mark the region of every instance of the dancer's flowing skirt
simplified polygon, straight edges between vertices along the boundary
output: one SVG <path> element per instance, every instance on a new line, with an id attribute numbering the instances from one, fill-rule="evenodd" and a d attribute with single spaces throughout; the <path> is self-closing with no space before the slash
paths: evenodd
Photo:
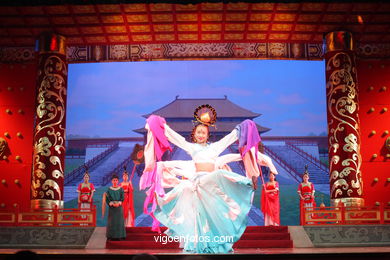
<path id="1" fill-rule="evenodd" d="M 154 214 L 157 219 L 164 225 L 168 227 L 167 234 L 171 236 L 178 236 L 184 251 L 198 253 L 227 253 L 232 251 L 233 244 L 239 239 L 246 228 L 247 224 L 247 215 L 251 206 L 253 195 L 253 191 L 251 181 L 247 178 L 232 172 L 221 170 L 210 172 L 197 172 L 194 177 L 188 180 L 184 180 L 163 197 L 157 197 L 158 202 L 158 206 Z"/>

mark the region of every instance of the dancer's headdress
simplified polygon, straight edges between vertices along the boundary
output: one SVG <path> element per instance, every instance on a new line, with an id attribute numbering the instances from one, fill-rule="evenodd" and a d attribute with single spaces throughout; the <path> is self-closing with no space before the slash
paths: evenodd
<path id="1" fill-rule="evenodd" d="M 123 165 L 124 170 L 123 174 L 127 174 L 128 176 L 128 173 L 126 169 L 127 168 L 125 164 L 124 167 Z"/>
<path id="2" fill-rule="evenodd" d="M 305 170 L 302 176 L 305 175 L 305 174 L 309 176 L 308 167 L 308 165 L 305 165 Z"/>
<path id="3" fill-rule="evenodd" d="M 208 104 L 204 104 L 196 108 L 194 112 L 194 116 L 195 120 L 193 121 L 195 124 L 191 134 L 191 139 L 194 143 L 196 141 L 194 136 L 195 130 L 198 125 L 203 125 L 208 127 L 210 126 L 214 126 L 215 128 L 216 117 L 217 119 L 217 114 L 214 108 Z M 208 130 L 208 132 L 210 136 L 210 132 Z"/>
<path id="4" fill-rule="evenodd" d="M 215 123 L 217 118 L 217 114 L 215 110 L 212 106 L 208 104 L 204 104 L 196 108 L 194 112 L 194 117 L 196 121 L 194 121 L 207 126 L 214 126 L 215 128 Z"/>
<path id="5" fill-rule="evenodd" d="M 85 172 L 83 176 L 88 175 L 90 178 L 90 175 L 88 171 L 88 167 L 89 166 L 85 165 L 84 164 Z"/>

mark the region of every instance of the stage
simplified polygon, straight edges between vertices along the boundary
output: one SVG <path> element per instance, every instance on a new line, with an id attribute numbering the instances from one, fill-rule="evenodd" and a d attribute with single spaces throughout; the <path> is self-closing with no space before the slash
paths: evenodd
<path id="1" fill-rule="evenodd" d="M 317 259 L 345 260 L 350 259 L 390 259 L 390 247 L 388 243 L 383 246 L 367 246 L 367 243 L 357 243 L 347 247 L 345 246 L 339 247 L 335 246 L 331 247 L 319 247 L 307 240 L 302 232 L 305 228 L 301 226 L 290 226 L 288 227 L 293 243 L 293 247 L 289 248 L 235 248 L 234 252 L 230 254 L 196 254 L 202 256 L 207 259 L 225 259 L 241 257 L 248 259 Z M 28 247 L 28 250 L 34 251 L 40 255 L 41 259 L 70 259 L 74 260 L 83 259 L 131 259 L 134 255 L 147 253 L 148 254 L 156 255 L 158 259 L 181 259 L 190 254 L 183 253 L 181 249 L 175 248 L 156 248 L 152 249 L 148 248 L 142 249 L 110 249 L 106 248 L 105 227 L 96 227 L 85 248 L 74 249 L 76 248 L 48 248 L 37 245 L 36 248 Z M 6 259 L 19 250 L 26 250 L 26 246 L 11 245 L 6 249 L 3 243 L 3 247 L 0 251 L 0 259 Z M 355 233 L 356 240 L 361 239 L 364 236 L 358 236 L 359 232 Z M 387 233 L 382 233 L 385 237 Z"/>
<path id="2" fill-rule="evenodd" d="M 294 248 L 238 249 L 232 254 L 210 255 L 201 255 L 206 258 L 211 259 L 222 259 L 240 258 L 245 257 L 245 259 L 311 259 L 315 258 L 316 260 L 323 259 L 333 259 L 331 260 L 341 259 L 345 260 L 350 259 L 390 259 L 390 247 L 339 247 L 337 248 Z M 156 255 L 158 259 L 180 259 L 189 255 L 181 253 L 181 250 L 173 249 L 145 250 L 139 250 L 107 249 L 97 248 L 93 249 L 90 248 L 86 249 L 30 249 L 40 255 L 41 259 L 70 259 L 74 260 L 81 259 L 131 259 L 132 256 L 146 253 Z M 22 249 L 0 249 L 0 259 L 5 259 L 10 255 Z"/>

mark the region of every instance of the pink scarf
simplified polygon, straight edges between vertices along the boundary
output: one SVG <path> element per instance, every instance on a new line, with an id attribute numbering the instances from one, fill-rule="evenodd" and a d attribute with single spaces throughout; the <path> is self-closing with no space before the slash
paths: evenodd
<path id="1" fill-rule="evenodd" d="M 152 230 L 161 233 L 158 220 L 154 216 L 154 212 L 157 206 L 157 201 L 155 195 L 156 192 L 158 196 L 163 196 L 165 192 L 162 186 L 162 181 L 161 176 L 162 172 L 157 165 L 156 161 L 161 161 L 162 155 L 168 150 L 173 151 L 164 133 L 165 127 L 164 129 L 165 119 L 159 116 L 155 115 L 151 115 L 147 120 L 150 130 L 153 136 L 153 146 L 155 157 L 153 171 L 144 171 L 142 178 L 143 179 L 142 184 L 140 188 L 143 189 L 150 187 L 146 192 L 146 198 L 144 204 L 144 213 L 150 215 L 153 219 Z M 148 211 L 149 204 L 152 204 L 152 208 L 151 211 Z"/>

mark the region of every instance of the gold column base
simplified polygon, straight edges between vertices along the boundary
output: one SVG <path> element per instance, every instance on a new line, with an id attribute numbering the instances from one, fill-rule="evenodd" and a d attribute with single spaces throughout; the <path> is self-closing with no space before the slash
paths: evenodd
<path id="1" fill-rule="evenodd" d="M 31 208 L 34 209 L 51 209 L 55 207 L 53 206 L 57 206 L 59 208 L 63 208 L 64 204 L 64 201 L 62 200 L 56 200 L 38 199 L 34 199 L 36 200 L 31 200 Z"/>
<path id="2" fill-rule="evenodd" d="M 347 198 L 331 199 L 331 205 L 335 207 L 337 207 L 339 203 L 340 202 L 341 202 L 347 207 L 360 207 L 364 206 L 364 200 L 363 198 L 351 197 L 352 198 Z"/>

